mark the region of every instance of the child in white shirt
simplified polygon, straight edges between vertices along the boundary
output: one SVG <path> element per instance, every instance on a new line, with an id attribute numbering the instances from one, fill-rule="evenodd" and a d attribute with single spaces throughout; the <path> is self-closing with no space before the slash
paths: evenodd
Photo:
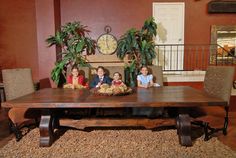
<path id="1" fill-rule="evenodd" d="M 148 74 L 148 68 L 145 66 L 144 65 L 141 69 L 141 74 L 137 76 L 137 79 L 138 87 L 148 88 L 153 86 L 153 76 L 152 74 Z"/>
<path id="2" fill-rule="evenodd" d="M 141 74 L 137 76 L 137 81 L 138 87 L 147 88 L 152 87 L 156 86 L 154 87 L 160 86 L 159 84 L 155 83 L 153 83 L 153 76 L 152 74 L 148 74 L 148 67 L 146 66 L 142 66 L 140 71 L 141 73 Z M 159 116 L 163 114 L 163 108 L 133 108 L 133 115 L 138 116 L 143 116 L 154 117 Z"/>

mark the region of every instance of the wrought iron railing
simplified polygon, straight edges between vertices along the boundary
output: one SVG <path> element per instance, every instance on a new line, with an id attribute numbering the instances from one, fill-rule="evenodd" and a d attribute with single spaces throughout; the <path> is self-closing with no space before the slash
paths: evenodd
<path id="1" fill-rule="evenodd" d="M 210 65 L 235 65 L 236 63 L 235 48 L 233 49 L 227 49 L 219 45 L 213 44 L 167 44 L 159 45 L 161 44 L 157 45 L 156 44 L 157 57 L 155 61 L 154 62 L 155 65 L 159 65 L 162 66 L 164 71 L 186 71 L 201 70 L 205 71 L 209 64 Z"/>

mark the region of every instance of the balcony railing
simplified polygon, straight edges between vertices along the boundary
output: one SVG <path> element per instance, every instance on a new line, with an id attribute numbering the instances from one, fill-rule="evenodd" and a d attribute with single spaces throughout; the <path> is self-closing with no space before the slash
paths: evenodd
<path id="1" fill-rule="evenodd" d="M 156 45 L 157 57 L 155 61 L 154 62 L 155 65 L 159 65 L 162 66 L 164 71 L 188 71 L 201 70 L 205 71 L 209 64 L 210 65 L 236 65 L 235 47 L 234 50 L 227 50 L 221 46 L 220 45 L 212 44 L 166 44 L 164 45 Z"/>

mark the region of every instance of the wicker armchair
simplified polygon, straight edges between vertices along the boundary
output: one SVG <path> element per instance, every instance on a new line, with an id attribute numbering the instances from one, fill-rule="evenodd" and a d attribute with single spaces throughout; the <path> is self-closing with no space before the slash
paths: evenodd
<path id="1" fill-rule="evenodd" d="M 31 70 L 27 68 L 23 68 L 25 69 L 8 69 L 2 70 L 3 81 L 5 90 L 6 100 L 10 100 L 26 95 L 35 91 L 31 73 Z M 24 134 L 22 133 L 21 128 L 27 125 L 34 124 L 36 123 L 35 119 L 35 113 L 32 113 L 33 109 L 23 108 L 11 108 L 8 112 L 9 121 L 10 129 L 15 134 L 17 142 L 21 139 Z"/>

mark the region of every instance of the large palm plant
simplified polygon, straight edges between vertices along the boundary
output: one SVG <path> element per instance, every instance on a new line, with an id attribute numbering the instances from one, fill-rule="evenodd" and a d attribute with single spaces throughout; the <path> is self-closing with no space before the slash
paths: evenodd
<path id="1" fill-rule="evenodd" d="M 134 28 L 129 29 L 118 41 L 117 55 L 120 59 L 124 59 L 124 58 L 127 54 L 131 60 L 131 64 L 127 66 L 126 70 L 128 70 L 130 74 L 129 79 L 130 77 L 130 82 L 133 82 L 137 73 L 137 69 L 141 67 L 143 65 L 152 65 L 152 62 L 156 55 L 155 49 L 155 45 L 153 39 L 156 35 L 157 25 L 154 21 L 154 18 L 151 17 L 145 21 L 143 26 L 140 31 Z M 136 70 L 136 74 L 135 73 Z"/>
<path id="2" fill-rule="evenodd" d="M 51 79 L 57 84 L 59 83 L 62 78 L 61 77 L 65 78 L 66 74 L 66 70 L 68 66 L 68 65 L 72 65 L 76 64 L 81 66 L 85 66 L 87 65 L 87 61 L 86 60 L 85 55 L 90 55 L 95 53 L 96 44 L 95 40 L 93 40 L 89 37 L 88 36 L 90 31 L 86 29 L 88 27 L 83 25 L 78 22 L 75 22 L 71 23 L 66 23 L 63 27 L 62 25 L 61 30 L 56 32 L 54 36 L 50 35 L 50 37 L 46 39 L 46 41 L 49 45 L 49 47 L 53 45 L 59 46 L 61 51 L 57 54 L 58 58 L 53 69 L 51 73 Z"/>

